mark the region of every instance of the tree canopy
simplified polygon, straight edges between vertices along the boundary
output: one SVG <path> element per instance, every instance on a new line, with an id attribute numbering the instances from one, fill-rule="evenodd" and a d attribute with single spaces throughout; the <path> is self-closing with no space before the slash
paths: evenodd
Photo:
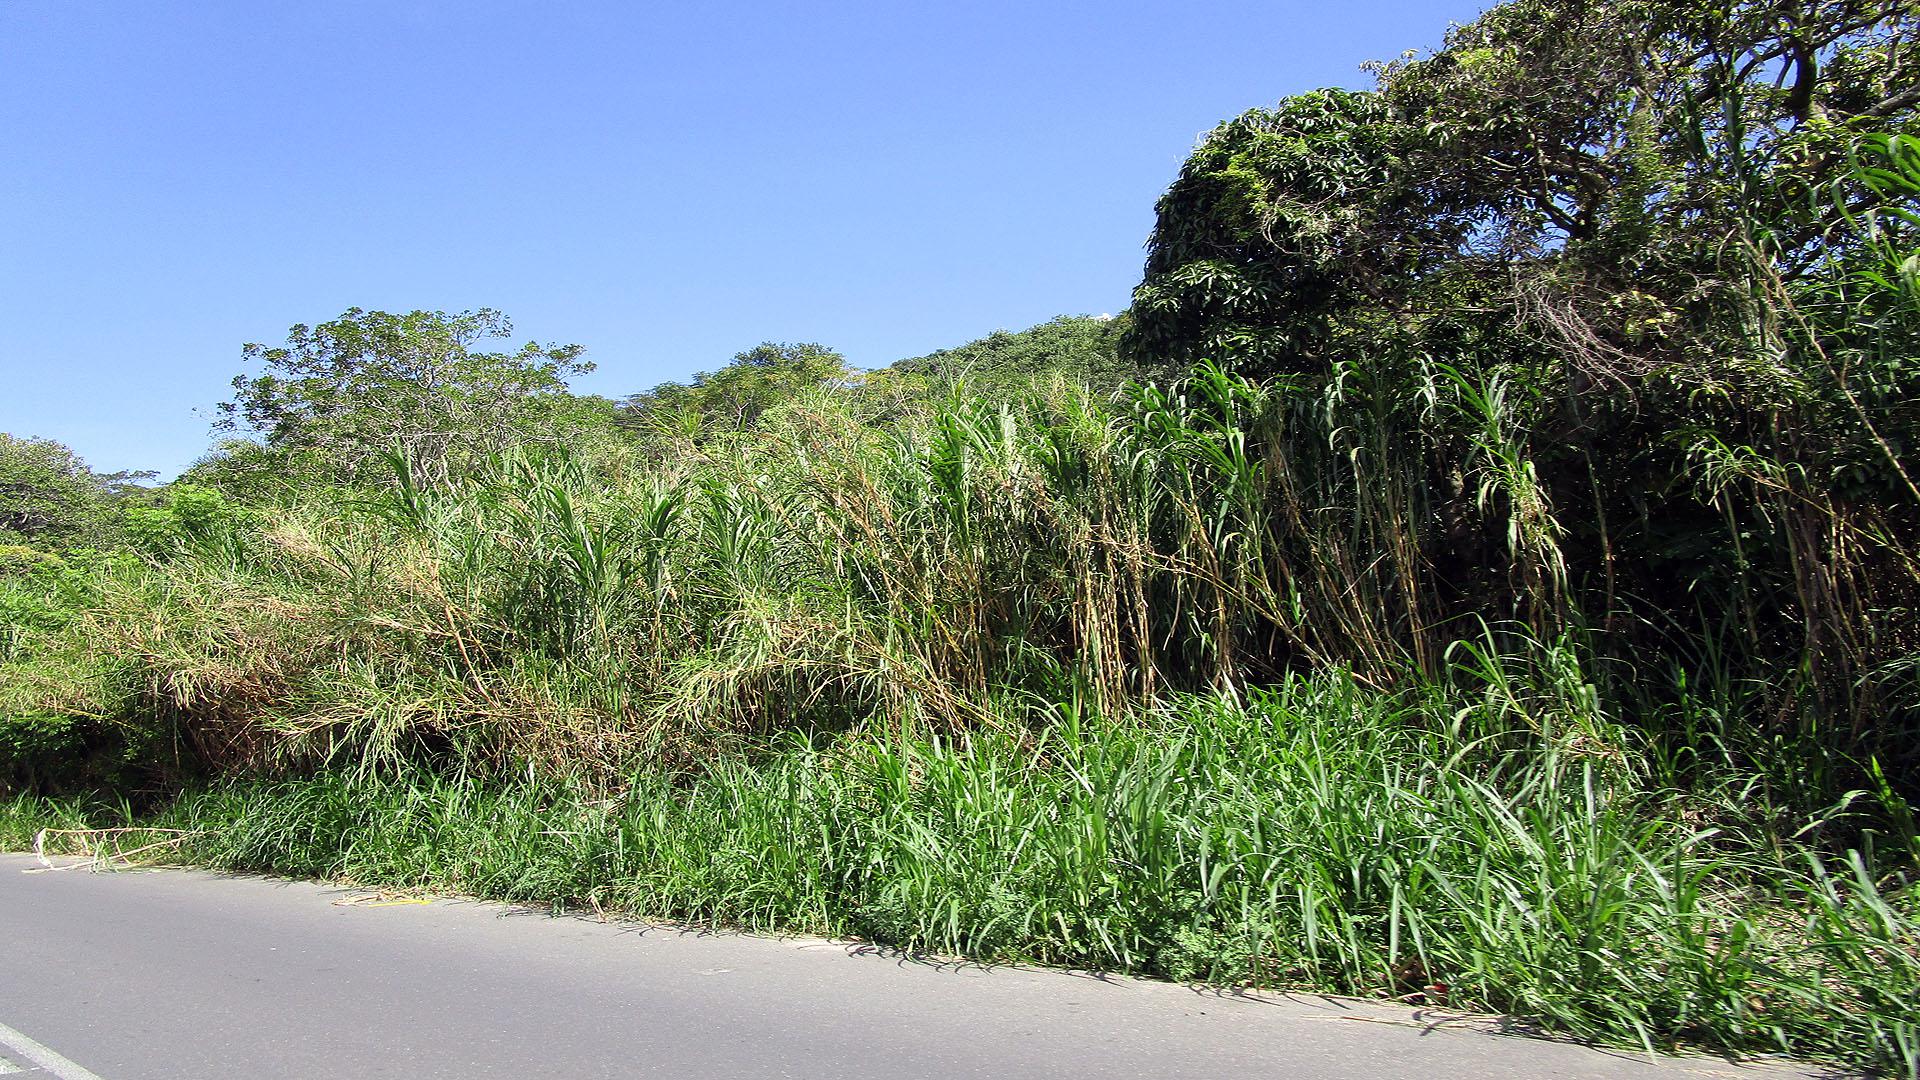
<path id="1" fill-rule="evenodd" d="M 149 477 L 150 473 L 95 474 L 71 448 L 54 440 L 20 437 L 0 432 L 0 543 L 75 544 L 99 542 L 110 525 L 111 497 L 124 488 L 128 480 Z"/>
<path id="2" fill-rule="evenodd" d="M 403 451 L 427 477 L 445 477 L 450 470 L 513 442 L 558 438 L 560 421 L 577 408 L 567 392 L 568 379 L 591 370 L 580 346 L 527 343 L 511 353 L 478 351 L 482 342 L 510 337 L 513 326 L 506 316 L 489 308 L 455 314 L 420 311 L 398 314 L 354 308 L 326 324 L 292 326 L 285 346 L 246 345 L 245 358 L 263 370 L 234 378 L 235 398 L 221 405 L 221 427 L 230 431 L 252 431 L 276 450 L 305 456 L 354 477 L 395 450 Z"/>
<path id="3" fill-rule="evenodd" d="M 1750 0 L 1725 6 L 1689 0 L 1515 0 L 1452 32 L 1440 51 L 1381 65 L 1375 92 L 1317 91 L 1246 113 L 1211 132 L 1162 199 L 1126 345 L 1137 358 L 1216 359 L 1255 372 L 1324 366 L 1331 356 L 1384 347 L 1453 349 L 1463 313 L 1491 326 L 1502 312 L 1594 365 L 1631 372 L 1718 356 L 1743 338 L 1757 273 L 1792 280 L 1845 253 L 1844 237 L 1833 231 L 1833 196 L 1852 197 L 1850 148 L 1865 134 L 1910 130 L 1920 95 L 1920 52 L 1911 5 L 1893 0 Z"/>
<path id="4" fill-rule="evenodd" d="M 1920 310 L 1913 287 L 1920 206 L 1920 23 L 1911 4 L 1884 0 L 1513 0 L 1450 32 L 1442 49 L 1379 65 L 1377 90 L 1310 92 L 1223 123 L 1200 144 L 1162 200 L 1123 349 L 1140 364 L 1205 362 L 1289 387 L 1294 419 L 1326 437 L 1284 437 L 1264 452 L 1321 493 L 1289 496 L 1310 506 L 1395 506 L 1391 529 L 1303 514 L 1281 534 L 1295 565 L 1312 565 L 1315 543 L 1377 551 L 1387 605 L 1380 636 L 1447 638 L 1466 620 L 1514 620 L 1539 633 L 1583 621 L 1610 629 L 1602 647 L 1639 670 L 1718 657 L 1725 628 L 1739 625 L 1749 660 L 1799 671 L 1809 709 L 1846 704 L 1854 723 L 1897 729 L 1888 685 L 1915 645 L 1898 612 L 1920 604 L 1913 554 L 1920 516 L 1912 448 L 1920 443 Z"/>
<path id="5" fill-rule="evenodd" d="M 791 344 L 767 342 L 735 355 L 730 363 L 715 371 L 697 373 L 689 383 L 667 382 L 628 397 L 620 407 L 620 422 L 639 432 L 669 430 L 696 437 L 750 431 L 770 409 L 790 400 L 803 391 L 849 380 L 853 373 L 840 353 L 816 343 Z"/>
<path id="6" fill-rule="evenodd" d="M 1092 385 L 1112 389 L 1137 372 L 1118 357 L 1116 345 L 1122 320 L 1109 317 L 1063 315 L 1021 331 L 1000 330 L 965 344 L 896 362 L 890 371 L 945 382 L 962 381 L 983 389 L 1007 389 L 1024 379 L 1043 372 L 1056 371 Z"/>

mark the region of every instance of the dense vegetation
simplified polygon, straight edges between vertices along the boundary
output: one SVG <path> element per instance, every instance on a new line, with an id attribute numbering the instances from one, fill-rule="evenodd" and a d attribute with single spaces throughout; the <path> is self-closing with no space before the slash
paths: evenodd
<path id="1" fill-rule="evenodd" d="M 973 955 L 1413 998 L 1505 1011 L 1601 1039 L 1779 1049 L 1920 1075 L 1920 844 L 1911 805 L 1920 788 L 1920 501 L 1911 450 L 1920 434 L 1920 44 L 1904 4 L 1516 0 L 1451 33 L 1440 51 L 1380 66 L 1376 91 L 1314 91 L 1228 121 L 1204 139 L 1163 199 L 1134 307 L 1116 319 L 1067 318 L 863 373 L 820 344 L 762 344 L 715 371 L 615 402 L 568 394 L 578 346 L 480 347 L 511 332 L 499 313 L 350 313 L 248 352 L 223 443 L 179 480 L 151 491 L 92 474 L 55 443 L 0 440 L 0 714 L 1 840 L 49 823 L 182 827 L 175 850 L 205 861 L 757 926 L 841 932 Z"/>

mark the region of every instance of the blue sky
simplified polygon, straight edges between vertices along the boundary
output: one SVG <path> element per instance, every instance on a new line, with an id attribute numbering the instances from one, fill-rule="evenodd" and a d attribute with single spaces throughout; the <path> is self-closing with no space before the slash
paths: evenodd
<path id="1" fill-rule="evenodd" d="M 325 320 L 352 306 L 393 310 L 495 307 L 514 317 L 518 338 L 583 343 L 600 368 L 576 388 L 617 396 L 718 365 L 761 340 L 821 341 L 868 367 L 1062 314 L 1119 311 L 1137 280 L 1154 204 L 1199 134 L 1229 115 L 1319 85 L 1367 85 L 1360 63 L 1438 44 L 1447 24 L 1472 18 L 1482 5 L 1450 2 L 1246 3 L 701 4 L 420 2 L 155 3 L 150 0 L 7 0 L 0 4 L 0 431 L 67 441 L 99 469 L 181 469 L 207 447 L 210 406 L 227 395 L 245 341 L 279 342 L 290 324 Z"/>

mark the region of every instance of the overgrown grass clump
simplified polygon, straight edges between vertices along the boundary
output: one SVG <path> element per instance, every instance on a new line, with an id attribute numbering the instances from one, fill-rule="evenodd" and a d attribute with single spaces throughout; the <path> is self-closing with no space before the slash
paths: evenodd
<path id="1" fill-rule="evenodd" d="M 1901 880 L 1877 877 L 1868 854 L 1827 859 L 1803 841 L 1756 842 L 1749 824 L 1777 811 L 1758 782 L 1683 797 L 1607 728 L 1549 725 L 1498 696 L 1381 695 L 1342 678 L 1317 678 L 1254 694 L 1245 705 L 1198 697 L 1129 721 L 1093 721 L 1067 709 L 1048 727 L 953 736 L 875 732 L 816 744 L 794 738 L 755 758 L 724 755 L 688 773 L 643 772 L 608 790 L 537 778 L 492 781 L 434 773 L 233 781 L 189 793 L 144 823 L 195 831 L 182 854 L 210 865 L 760 929 L 845 935 L 984 960 L 1028 960 L 1175 978 L 1397 997 L 1531 1017 L 1549 1028 L 1616 1042 L 1783 1050 L 1912 1073 L 1920 1063 L 1920 910 Z M 13 819 L 44 816 L 51 804 L 15 803 Z"/>

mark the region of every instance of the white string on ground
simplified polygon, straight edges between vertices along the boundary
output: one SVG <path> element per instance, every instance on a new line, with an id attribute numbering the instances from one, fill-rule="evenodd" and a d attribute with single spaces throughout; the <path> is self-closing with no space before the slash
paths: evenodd
<path id="1" fill-rule="evenodd" d="M 7 1025 L 0 1023 L 0 1045 L 39 1067 L 60 1080 L 104 1080 L 100 1076 Z"/>

